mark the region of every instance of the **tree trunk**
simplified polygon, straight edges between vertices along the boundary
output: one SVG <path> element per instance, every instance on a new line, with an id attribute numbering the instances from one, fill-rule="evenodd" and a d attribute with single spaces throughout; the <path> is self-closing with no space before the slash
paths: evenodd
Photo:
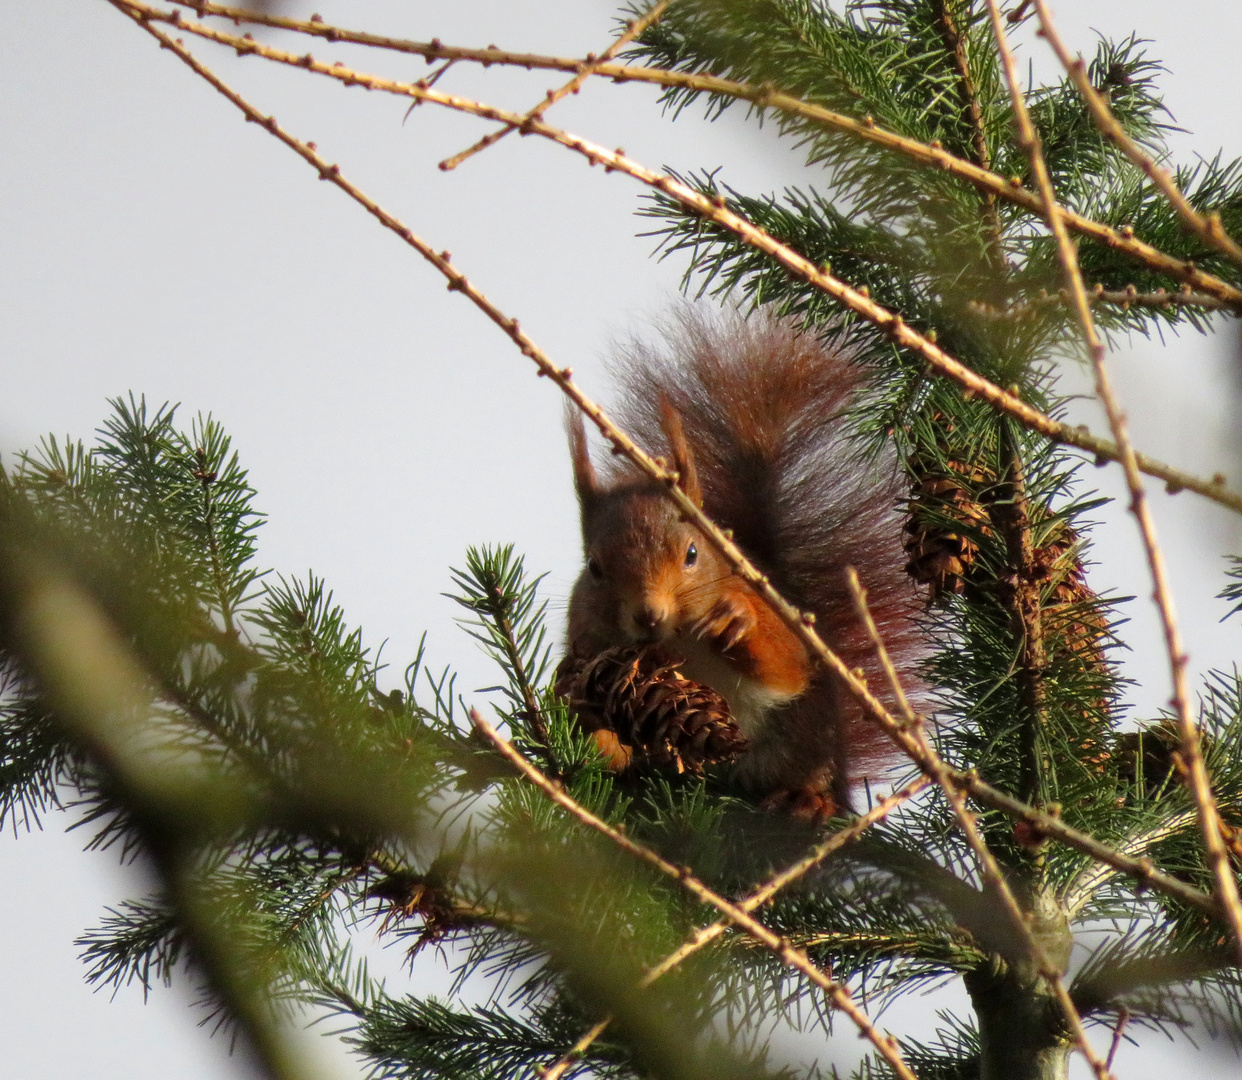
<path id="1" fill-rule="evenodd" d="M 1007 959 L 995 954 L 990 965 L 967 974 L 965 982 L 978 1018 L 981 1046 L 979 1080 L 1066 1080 L 1072 1044 L 1059 1006 L 1049 985 L 1041 978 L 1034 962 L 1019 952 L 1017 943 Z M 1035 899 L 1033 916 L 1027 925 L 1050 959 L 1064 973 L 1073 941 L 1064 912 L 1048 897 Z"/>

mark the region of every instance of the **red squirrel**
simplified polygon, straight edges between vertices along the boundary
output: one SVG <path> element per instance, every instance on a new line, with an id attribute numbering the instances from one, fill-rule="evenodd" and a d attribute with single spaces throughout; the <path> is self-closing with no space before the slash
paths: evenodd
<path id="1" fill-rule="evenodd" d="M 861 377 L 840 346 L 767 314 L 718 318 L 687 308 L 666 328 L 670 353 L 633 344 L 617 364 L 621 393 L 612 413 L 648 452 L 671 459 L 683 491 L 723 528 L 787 600 L 815 614 L 817 631 L 851 668 L 862 667 L 876 692 L 887 686 L 870 639 L 856 614 L 845 575 L 847 565 L 857 570 L 889 652 L 906 683 L 917 685 L 916 668 L 923 650 L 917 624 L 918 596 L 903 568 L 896 468 L 865 458 L 847 441 L 842 414 L 855 398 Z M 835 677 L 813 661 L 800 641 L 653 481 L 615 459 L 601 481 L 592 463 L 580 413 L 567 418 L 586 564 L 570 595 L 567 649 L 570 656 L 589 657 L 613 646 L 658 643 L 685 657 L 682 673 L 722 695 L 749 744 L 735 765 L 739 779 L 771 807 L 785 807 L 798 817 L 819 818 L 850 806 L 850 784 L 879 762 L 886 741 Z"/>

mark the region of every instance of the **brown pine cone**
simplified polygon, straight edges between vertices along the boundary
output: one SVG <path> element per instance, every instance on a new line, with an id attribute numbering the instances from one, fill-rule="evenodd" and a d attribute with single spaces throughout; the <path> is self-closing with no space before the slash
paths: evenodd
<path id="1" fill-rule="evenodd" d="M 598 744 L 617 771 L 639 764 L 674 767 L 677 772 L 700 772 L 705 765 L 732 761 L 747 745 L 745 738 L 732 720 L 725 700 L 710 687 L 688 680 L 677 670 L 684 660 L 659 646 L 618 646 L 590 658 L 566 657 L 556 671 L 555 693 L 567 699 L 585 730 L 594 733 Z"/>
<path id="2" fill-rule="evenodd" d="M 945 593 L 960 593 L 979 553 L 978 544 L 969 536 L 972 531 L 991 532 L 987 510 L 978 500 L 978 493 L 996 482 L 993 473 L 979 465 L 955 460 L 947 440 L 952 428 L 951 424 L 939 441 L 943 458 L 916 453 L 909 462 L 915 480 L 908 501 L 903 545 L 908 561 L 905 570 L 915 581 L 929 586 L 929 598 L 934 600 Z"/>

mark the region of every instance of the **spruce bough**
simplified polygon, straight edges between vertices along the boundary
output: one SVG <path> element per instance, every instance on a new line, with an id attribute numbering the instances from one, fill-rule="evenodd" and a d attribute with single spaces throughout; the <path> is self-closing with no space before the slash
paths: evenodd
<path id="1" fill-rule="evenodd" d="M 296 1075 L 278 1019 L 327 1009 L 376 1076 L 527 1077 L 555 1061 L 603 1016 L 611 1023 L 569 1066 L 570 1075 L 704 1077 L 805 1075 L 772 1047 L 774 1024 L 841 1032 L 819 993 L 746 935 L 730 930 L 642 991 L 643 976 L 716 913 L 559 811 L 469 730 L 452 672 L 430 670 L 421 651 L 394 683 L 318 578 L 287 579 L 258 569 L 255 495 L 219 424 L 119 399 L 93 447 L 48 440 L 3 475 L 0 492 L 0 822 L 31 826 L 72 799 L 84 807 L 99 844 L 145 855 L 157 872 L 159 891 L 110 911 L 80 942 L 92 982 L 153 984 L 189 972 L 222 1022 L 239 1027 L 273 1076 Z M 1211 894 L 1193 804 L 1180 781 L 1175 736 L 1160 718 L 1123 732 L 1112 653 L 1121 645 L 1118 599 L 1093 593 L 1082 571 L 1093 514 L 1101 504 L 1080 477 L 1081 459 L 960 391 L 733 234 L 657 194 L 645 208 L 666 257 L 687 257 L 686 288 L 748 306 L 767 305 L 849 338 L 870 385 L 853 418 L 860 451 L 891 441 L 909 480 L 905 537 L 911 572 L 927 589 L 936 748 L 948 763 Z M 808 150 L 807 183 L 779 194 L 743 194 L 710 169 L 687 179 L 880 303 L 990 380 L 1054 416 L 1064 411 L 1057 368 L 1079 349 L 1051 237 L 1027 211 L 896 152 L 761 105 L 751 108 Z M 761 919 L 870 1004 L 960 978 L 973 1006 L 927 1043 L 901 1040 L 901 1054 L 918 1077 L 1051 1080 L 1067 1075 L 1072 1033 L 1028 944 L 1007 921 L 943 793 L 929 786 L 761 907 Z M 890 130 L 1032 187 L 984 7 L 973 0 L 885 0 L 833 9 L 812 0 L 676 0 L 630 51 L 647 64 L 761 85 Z M 498 665 L 497 709 L 517 747 L 579 804 L 728 897 L 743 897 L 824 837 L 753 809 L 721 774 L 613 776 L 549 689 L 552 627 L 523 561 L 506 548 L 472 551 L 452 581 L 466 628 Z M 1087 1023 L 1238 1031 L 1242 986 L 1226 923 L 1122 876 L 1004 813 L 971 806 L 1033 937 Z M 1026 93 L 1060 203 L 1237 285 L 1240 269 L 1198 236 L 1097 127 L 1069 78 Z M 1216 325 L 1194 304 L 1129 302 L 1172 287 L 1158 272 L 1088 238 L 1078 256 L 1105 333 Z M 1165 157 L 1157 65 L 1135 39 L 1101 43 L 1087 73 L 1128 135 L 1159 161 Z M 1222 671 L 1200 689 L 1205 756 L 1227 828 L 1242 827 L 1242 681 Z M 370 973 L 361 943 L 375 928 L 412 953 L 449 946 L 459 979 L 445 1001 L 390 987 Z M 1242 164 L 1214 159 L 1175 174 L 1191 205 L 1236 236 L 1242 226 Z M 702 103 L 712 117 L 736 101 L 680 88 L 665 96 L 675 111 Z M 869 1058 L 859 1075 L 884 1076 L 889 1066 Z"/>

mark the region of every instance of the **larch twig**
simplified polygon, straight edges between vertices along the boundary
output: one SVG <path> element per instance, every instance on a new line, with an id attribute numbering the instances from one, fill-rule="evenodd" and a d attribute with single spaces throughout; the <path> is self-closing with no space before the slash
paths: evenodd
<path id="1" fill-rule="evenodd" d="M 873 301 L 865 287 L 855 289 L 729 209 L 722 195 L 711 199 L 665 173 L 654 172 L 619 151 L 609 149 L 539 120 L 525 125 L 522 132 L 546 138 L 586 158 L 591 165 L 602 164 L 606 171 L 620 171 L 663 193 L 697 213 L 732 231 L 747 243 L 772 257 L 788 270 L 884 331 L 894 342 L 921 356 L 933 370 L 957 383 L 967 395 L 974 395 L 1049 439 L 1092 453 L 1098 462 L 1122 460 L 1116 444 L 1091 433 L 1084 425 L 1074 426 L 1052 418 L 982 376 L 941 349 L 932 334 L 924 335 L 907 325 L 901 317 Z M 310 53 L 299 56 L 249 39 L 208 28 L 171 20 L 192 33 L 237 50 L 240 55 L 255 55 L 337 79 L 341 82 L 423 100 L 485 119 L 521 123 L 522 115 L 420 85 L 399 82 L 315 59 Z M 1140 469 L 1164 481 L 1171 492 L 1191 490 L 1242 514 L 1242 494 L 1228 489 L 1220 473 L 1208 480 L 1139 454 L 1135 456 Z M 169 20 L 140 0 L 108 0 L 137 19 Z"/>
<path id="2" fill-rule="evenodd" d="M 885 129 L 868 116 L 862 121 L 781 93 L 764 84 L 758 86 L 711 76 L 626 64 L 595 64 L 593 75 L 616 82 L 639 82 L 733 97 L 763 108 L 777 109 L 900 153 L 925 166 L 949 172 L 985 192 L 1015 204 L 1038 216 L 1044 215 L 1041 199 L 1013 178 L 1007 178 L 946 151 L 936 143 L 923 143 Z M 454 60 L 536 69 L 581 72 L 585 63 L 581 59 L 511 51 L 496 47 L 474 48 L 447 45 L 436 38 L 427 43 L 346 29 L 314 20 L 300 20 L 198 0 L 172 0 L 198 13 L 320 37 L 328 41 L 363 45 L 423 56 L 427 61 Z M 1226 282 L 1135 238 L 1131 230 L 1116 229 L 1071 211 L 1064 211 L 1066 226 L 1221 301 L 1234 310 L 1242 310 L 1242 291 Z M 174 22 L 171 15 L 145 6 L 150 18 Z"/>
<path id="3" fill-rule="evenodd" d="M 542 118 L 545 112 L 554 104 L 570 94 L 576 94 L 591 75 L 595 74 L 599 67 L 616 57 L 626 46 L 662 17 L 670 0 L 660 0 L 640 18 L 632 19 L 599 59 L 589 53 L 582 66 L 572 79 L 555 90 L 549 90 L 544 99 L 526 113 L 521 123 L 507 123 L 497 131 L 489 133 L 470 147 L 439 163 L 439 168 L 444 171 L 450 171 L 471 157 L 490 147 L 515 130 L 521 130 L 524 124 Z"/>
<path id="4" fill-rule="evenodd" d="M 1155 161 L 1124 129 L 1114 115 L 1105 97 L 1090 83 L 1084 59 L 1071 55 L 1056 29 L 1045 0 L 1034 0 L 1040 26 L 1037 34 L 1048 42 L 1077 88 L 1100 131 L 1116 145 L 1126 157 L 1144 173 L 1166 198 L 1186 227 L 1205 244 L 1221 252 L 1236 263 L 1242 264 L 1242 249 L 1224 230 L 1219 213 L 1213 212 L 1206 216 L 1198 214 L 1178 187 L 1172 174 Z"/>
<path id="5" fill-rule="evenodd" d="M 1113 306 L 1128 309 L 1132 307 L 1147 307 L 1161 309 L 1173 307 L 1197 308 L 1206 311 L 1229 310 L 1229 306 L 1213 297 L 1188 291 L 1173 292 L 1163 289 L 1141 292 L 1133 285 L 1120 290 L 1110 290 L 1098 283 L 1087 290 L 1088 301 L 1094 306 Z M 967 307 L 983 318 L 996 319 L 1021 318 L 1053 305 L 1064 305 L 1070 298 L 1069 290 L 1061 289 L 1054 293 L 1048 293 L 1031 300 L 1014 303 L 1002 308 L 977 300 L 968 301 Z"/>

